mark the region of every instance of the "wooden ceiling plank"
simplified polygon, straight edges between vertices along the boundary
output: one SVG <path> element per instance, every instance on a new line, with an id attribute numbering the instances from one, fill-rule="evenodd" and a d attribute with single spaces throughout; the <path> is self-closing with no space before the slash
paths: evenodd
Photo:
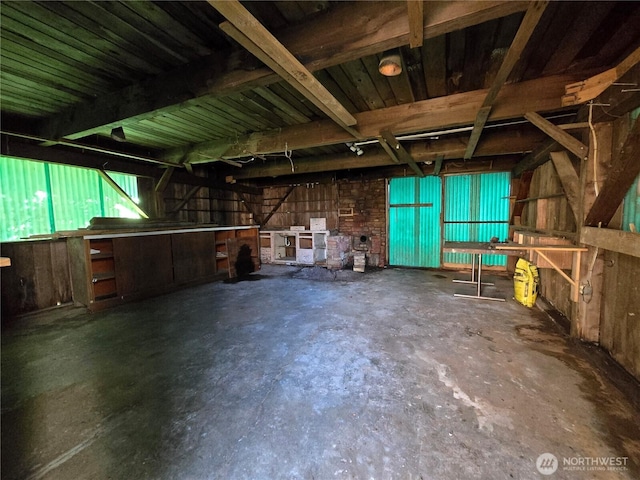
<path id="1" fill-rule="evenodd" d="M 213 55 L 180 67 L 176 70 L 77 105 L 48 119 L 37 131 L 46 138 L 79 138 L 118 124 L 125 119 L 137 120 L 156 115 L 161 110 L 169 111 L 199 102 L 199 97 L 207 95 L 223 95 L 273 83 L 280 79 L 269 69 L 261 68 L 246 72 L 229 60 L 234 57 L 228 52 L 223 55 Z M 283 32 L 282 42 L 294 55 L 304 59 L 305 66 L 312 72 L 406 44 L 408 36 L 408 23 L 406 19 L 406 5 L 397 6 L 389 2 L 343 2 L 308 25 L 301 25 Z M 454 1 L 432 4 L 424 26 L 425 38 L 432 38 L 479 23 L 525 10 L 529 3 L 516 1 L 493 1 L 479 2 Z M 363 28 L 356 28 L 344 22 L 344 18 L 355 18 Z M 65 57 L 53 50 L 42 48 L 42 52 L 49 52 L 53 58 L 61 60 Z M 71 60 L 78 69 L 86 68 L 86 62 Z M 110 72 L 96 71 L 92 73 L 109 78 Z M 33 41 L 22 40 L 32 45 Z"/>
<path id="2" fill-rule="evenodd" d="M 505 57 L 476 117 L 465 156 L 465 160 L 471 158 L 476 147 L 485 124 L 499 92 L 519 60 L 543 14 L 548 4 L 548 0 L 532 2 L 526 13 Z"/>
<path id="3" fill-rule="evenodd" d="M 569 67 L 586 43 L 597 30 L 602 21 L 615 5 L 615 2 L 600 1 L 584 3 L 581 11 L 571 24 L 569 28 L 566 29 L 565 36 L 554 52 L 543 71 L 543 75 L 549 75 L 558 73 Z"/>
<path id="4" fill-rule="evenodd" d="M 283 118 L 287 124 L 298 123 L 306 123 L 310 121 L 310 118 L 291 106 L 291 104 L 283 99 L 268 88 L 258 87 L 250 94 L 253 96 L 262 98 L 266 102 L 276 108 L 284 114 Z"/>
<path id="5" fill-rule="evenodd" d="M 364 111 L 369 110 L 369 107 L 364 99 L 358 93 L 356 86 L 354 86 L 346 72 L 346 64 L 343 65 L 333 66 L 326 69 L 327 74 L 328 74 L 333 82 L 338 86 L 339 90 L 345 96 L 349 98 L 356 111 Z"/>
<path id="6" fill-rule="evenodd" d="M 423 32 L 424 30 L 424 4 L 423 0 L 407 0 L 407 14 L 409 22 L 409 44 L 410 48 L 422 47 L 424 36 Z"/>
<path id="7" fill-rule="evenodd" d="M 411 155 L 400 143 L 389 130 L 383 130 L 380 134 L 384 142 L 380 142 L 383 147 L 387 145 L 395 154 L 400 163 L 408 164 L 413 171 L 420 177 L 424 177 L 425 175 L 415 161 Z"/>
<path id="8" fill-rule="evenodd" d="M 608 171 L 606 179 L 585 219 L 584 225 L 595 227 L 599 226 L 606 227 L 610 222 L 632 184 L 640 173 L 640 129 L 640 122 L 636 118 L 621 149 L 614 158 Z"/>
<path id="9" fill-rule="evenodd" d="M 474 121 L 478 106 L 486 96 L 487 90 L 479 90 L 426 100 L 419 102 L 356 114 L 361 134 L 366 138 L 376 138 L 381 130 L 390 129 L 394 135 L 428 131 L 445 128 L 467 125 Z M 324 120 L 302 125 L 296 125 L 273 132 L 257 132 L 247 136 L 230 138 L 220 141 L 205 142 L 189 147 L 194 154 L 214 147 L 218 151 L 226 147 L 225 158 L 232 158 L 246 156 L 247 152 L 260 153 L 275 153 L 284 151 L 286 141 L 288 148 L 294 150 L 319 146 L 345 143 L 353 140 L 332 122 Z M 501 90 L 495 106 L 490 116 L 492 120 L 503 120 L 522 116 L 534 107 L 540 111 L 554 111 L 560 109 L 560 100 L 569 76 L 556 76 L 507 85 Z M 184 155 L 184 148 L 177 151 L 166 151 L 162 157 L 171 160 Z"/>
<path id="10" fill-rule="evenodd" d="M 352 127 L 357 123 L 355 119 L 313 76 L 293 54 L 289 51 L 260 23 L 237 1 L 218 1 L 212 0 L 208 2 L 228 20 L 219 27 L 255 55 L 326 113 L 331 118 L 342 126 Z M 250 41 L 254 45 L 248 45 L 246 40 Z"/>
<path id="11" fill-rule="evenodd" d="M 566 151 L 561 151 L 559 152 L 550 152 L 550 157 L 555 167 L 566 195 L 568 203 L 572 210 L 577 223 L 580 223 L 578 217 L 580 209 L 580 181 L 578 176 L 569 156 Z"/>
<path id="12" fill-rule="evenodd" d="M 25 34 L 38 43 L 54 49 L 87 65 L 95 65 L 95 58 L 102 59 L 101 68 L 118 71 L 127 78 L 136 79 L 135 67 L 143 69 L 147 74 L 161 74 L 161 69 L 140 58 L 125 51 L 119 51 L 119 55 L 113 55 L 108 52 L 117 51 L 114 45 L 94 36 L 87 36 L 89 31 L 77 27 L 74 23 L 62 17 L 56 17 L 55 26 L 51 26 L 45 21 L 39 21 L 38 18 L 52 18 L 51 13 L 35 2 L 16 2 L 11 4 L 12 9 L 7 10 L 8 4 L 3 4 L 3 27 Z M 73 31 L 75 35 L 65 35 L 63 31 Z"/>
<path id="13" fill-rule="evenodd" d="M 553 139 L 582 160 L 586 159 L 588 152 L 588 147 L 577 139 L 556 126 L 552 123 L 545 119 L 537 113 L 533 112 L 527 112 L 524 117 L 539 128 Z"/>
<path id="14" fill-rule="evenodd" d="M 362 61 L 358 60 L 343 65 L 342 68 L 357 92 L 359 97 L 361 97 L 366 101 L 367 110 L 373 110 L 386 107 L 377 90 L 369 73 Z"/>
<path id="15" fill-rule="evenodd" d="M 425 40 L 422 50 L 423 56 L 424 72 L 428 98 L 443 96 L 447 94 L 446 83 L 446 36 L 441 36 Z"/>

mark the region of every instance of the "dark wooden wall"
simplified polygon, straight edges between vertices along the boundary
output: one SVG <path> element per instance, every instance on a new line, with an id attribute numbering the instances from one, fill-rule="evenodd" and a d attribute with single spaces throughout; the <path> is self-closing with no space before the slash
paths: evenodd
<path id="1" fill-rule="evenodd" d="M 3 243 L 1 247 L 2 256 L 11 258 L 11 266 L 2 268 L 0 272 L 1 280 L 0 284 L 2 308 L 2 319 L 3 323 L 9 319 L 18 315 L 72 302 L 72 289 L 67 257 L 67 245 L 65 240 L 54 241 L 47 240 L 45 241 L 34 241 Z"/>

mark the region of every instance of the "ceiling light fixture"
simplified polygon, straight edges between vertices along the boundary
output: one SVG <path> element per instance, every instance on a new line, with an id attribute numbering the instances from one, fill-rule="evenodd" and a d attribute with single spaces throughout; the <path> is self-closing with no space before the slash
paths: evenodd
<path id="1" fill-rule="evenodd" d="M 111 130 L 111 134 L 110 135 L 113 140 L 120 142 L 124 142 L 126 141 L 126 137 L 124 132 L 123 127 L 119 126 L 121 127 L 116 127 Z"/>
<path id="2" fill-rule="evenodd" d="M 400 54 L 398 50 L 385 51 L 379 63 L 379 71 L 382 75 L 387 76 L 395 76 L 399 75 L 402 71 L 402 63 Z"/>

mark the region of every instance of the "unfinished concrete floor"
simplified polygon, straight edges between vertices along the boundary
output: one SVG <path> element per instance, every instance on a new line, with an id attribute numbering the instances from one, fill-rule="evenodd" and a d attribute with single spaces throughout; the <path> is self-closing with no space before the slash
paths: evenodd
<path id="1" fill-rule="evenodd" d="M 63 318 L 40 315 L 29 320 L 29 326 L 5 332 L 2 338 L 2 479 L 533 479 L 538 478 L 591 479 L 640 478 L 640 414 L 602 370 L 593 370 L 591 349 L 569 340 L 543 312 L 525 308 L 511 300 L 512 282 L 503 276 L 486 293 L 509 297 L 505 303 L 453 298 L 454 291 L 471 293 L 474 287 L 452 284 L 453 272 L 401 269 L 386 269 L 362 274 L 266 265 L 251 281 L 209 284 L 90 315 L 72 310 Z M 546 477 L 537 471 L 536 461 L 542 453 L 552 453 L 560 463 L 556 472 Z M 591 465 L 595 458 L 615 458 L 616 469 Z M 626 385 L 638 396 L 637 384 Z"/>

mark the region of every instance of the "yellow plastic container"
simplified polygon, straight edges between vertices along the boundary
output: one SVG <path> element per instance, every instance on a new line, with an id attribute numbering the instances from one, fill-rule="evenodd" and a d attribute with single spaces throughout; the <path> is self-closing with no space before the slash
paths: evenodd
<path id="1" fill-rule="evenodd" d="M 527 307 L 534 307 L 538 293 L 539 279 L 537 267 L 524 259 L 519 259 L 516 265 L 514 276 L 514 296 L 517 301 Z"/>

